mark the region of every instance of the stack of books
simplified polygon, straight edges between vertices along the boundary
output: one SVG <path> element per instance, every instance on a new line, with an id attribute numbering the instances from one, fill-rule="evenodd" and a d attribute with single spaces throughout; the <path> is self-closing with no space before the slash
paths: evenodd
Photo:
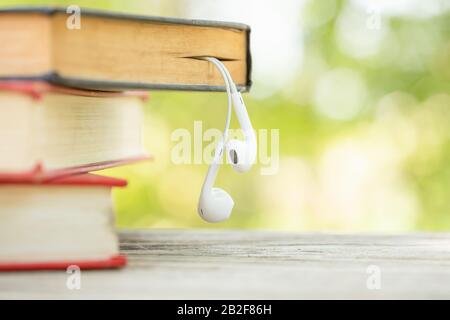
<path id="1" fill-rule="evenodd" d="M 19 270 L 62 269 L 74 264 L 83 269 L 120 267 L 126 265 L 126 258 L 119 253 L 119 246 L 114 224 L 114 214 L 110 188 L 127 186 L 125 180 L 97 175 L 90 172 L 150 158 L 142 146 L 143 104 L 147 98 L 146 89 L 224 91 L 223 82 L 219 73 L 205 61 L 194 58 L 204 56 L 213 56 L 223 60 L 240 89 L 245 90 L 251 86 L 250 75 L 249 27 L 241 24 L 125 15 L 82 9 L 79 28 L 71 30 L 66 23 L 69 17 L 64 8 L 21 8 L 0 9 L 0 42 L 6 44 L 0 48 L 0 271 Z"/>

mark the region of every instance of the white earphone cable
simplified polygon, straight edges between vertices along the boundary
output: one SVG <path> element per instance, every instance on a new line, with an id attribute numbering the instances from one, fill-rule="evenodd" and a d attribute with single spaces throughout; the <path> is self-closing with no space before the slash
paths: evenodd
<path id="1" fill-rule="evenodd" d="M 228 133 L 231 119 L 232 105 L 232 99 L 231 95 L 232 87 L 234 86 L 235 87 L 230 75 L 228 71 L 221 61 L 215 58 L 211 57 L 201 57 L 201 59 L 206 60 L 214 64 L 221 74 L 224 80 L 226 88 L 228 99 L 228 108 L 225 126 L 223 133 L 223 139 L 222 143 L 225 144 L 228 137 Z"/>
<path id="2" fill-rule="evenodd" d="M 242 128 L 254 133 L 241 95 L 233 81 L 229 72 L 222 62 L 216 58 L 203 56 L 193 58 L 205 60 L 212 63 L 220 72 L 224 80 L 228 98 L 228 111 L 224 130 L 222 138 L 223 140 L 218 143 L 215 149 L 214 160 L 210 165 L 201 190 L 198 206 L 198 214 L 205 220 L 209 222 L 218 222 L 223 221 L 229 217 L 232 211 L 234 204 L 232 197 L 225 191 L 221 188 L 213 187 L 221 164 L 223 152 L 226 146 L 233 163 L 235 170 L 239 172 L 244 172 L 249 170 L 252 163 L 248 164 L 239 159 L 245 159 L 247 152 L 251 155 L 256 152 L 256 147 L 255 140 L 247 137 L 249 135 L 244 132 L 246 139 L 245 141 L 233 140 L 227 141 L 231 117 L 231 110 L 233 105 L 238 120 Z"/>

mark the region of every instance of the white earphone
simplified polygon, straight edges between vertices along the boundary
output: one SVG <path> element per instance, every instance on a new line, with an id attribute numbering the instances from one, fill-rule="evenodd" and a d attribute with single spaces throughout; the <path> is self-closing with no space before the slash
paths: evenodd
<path id="1" fill-rule="evenodd" d="M 198 213 L 205 221 L 212 222 L 219 222 L 228 219 L 234 206 L 234 202 L 230 195 L 223 189 L 213 187 L 217 174 L 224 148 L 226 150 L 227 158 L 232 165 L 235 171 L 242 173 L 248 171 L 256 160 L 257 145 L 255 133 L 252 126 L 241 94 L 237 89 L 227 69 L 218 59 L 210 57 L 200 57 L 199 59 L 207 60 L 215 65 L 224 79 L 228 97 L 228 110 L 225 128 L 223 134 L 222 139 L 216 147 L 214 157 L 206 176 L 201 192 L 198 207 Z M 233 104 L 235 112 L 244 135 L 244 141 L 234 139 L 227 142 L 228 133 L 231 114 L 231 104 Z"/>

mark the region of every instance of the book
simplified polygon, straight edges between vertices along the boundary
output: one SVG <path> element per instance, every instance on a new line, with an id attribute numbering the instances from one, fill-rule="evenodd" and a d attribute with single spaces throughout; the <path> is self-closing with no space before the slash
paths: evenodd
<path id="1" fill-rule="evenodd" d="M 60 176 L 97 170 L 147 158 L 149 157 L 144 150 L 142 139 L 142 130 L 143 114 L 142 101 L 148 95 L 141 92 L 104 92 L 73 89 L 51 85 L 41 82 L 0 82 L 0 178 L 4 181 L 21 179 L 27 182 L 32 176 L 36 180 L 44 180 Z"/>
<path id="2" fill-rule="evenodd" d="M 126 181 L 118 179 L 89 174 L 85 174 L 53 180 L 42 183 L 21 180 L 16 182 L 0 180 L 0 271 L 29 270 L 64 269 L 71 265 L 76 265 L 82 269 L 109 268 L 125 266 L 126 258 L 119 254 L 118 240 L 114 225 L 114 216 L 111 195 L 111 187 L 122 187 L 126 185 Z"/>
<path id="3" fill-rule="evenodd" d="M 220 73 L 207 61 L 194 59 L 201 56 L 210 56 L 218 58 L 226 65 L 240 90 L 249 90 L 251 83 L 250 27 L 243 24 L 213 21 L 193 20 L 122 14 L 81 8 L 79 28 L 67 28 L 67 19 L 72 19 L 65 8 L 51 7 L 15 7 L 0 9 L 0 42 L 6 44 L 0 48 L 0 79 L 25 79 L 44 80 L 55 84 L 81 88 L 101 90 L 156 89 L 196 90 L 225 90 Z"/>

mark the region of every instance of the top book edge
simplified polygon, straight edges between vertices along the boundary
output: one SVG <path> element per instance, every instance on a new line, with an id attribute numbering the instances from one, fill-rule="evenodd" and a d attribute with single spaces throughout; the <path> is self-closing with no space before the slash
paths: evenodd
<path id="1" fill-rule="evenodd" d="M 209 20 L 187 19 L 166 17 L 131 14 L 95 9 L 81 7 L 81 14 L 103 17 L 114 19 L 155 22 L 160 23 L 171 24 L 192 25 L 225 28 L 229 28 L 250 31 L 250 27 L 248 25 L 241 23 L 218 21 Z M 0 13 L 40 13 L 50 15 L 57 13 L 62 13 L 66 14 L 66 7 L 48 6 L 13 6 L 11 7 L 0 7 Z"/>

